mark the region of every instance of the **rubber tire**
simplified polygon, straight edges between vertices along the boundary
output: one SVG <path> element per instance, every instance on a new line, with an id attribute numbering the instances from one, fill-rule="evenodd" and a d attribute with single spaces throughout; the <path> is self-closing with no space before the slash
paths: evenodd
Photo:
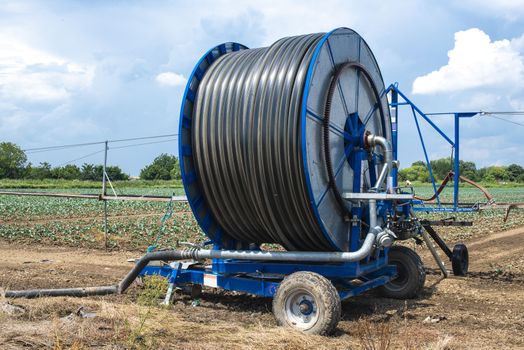
<path id="1" fill-rule="evenodd" d="M 287 297 L 291 295 L 298 289 L 304 289 L 312 295 L 316 302 L 319 314 L 317 322 L 310 329 L 300 329 L 307 334 L 329 335 L 334 331 L 341 317 L 341 304 L 340 297 L 336 289 L 329 280 L 317 273 L 305 271 L 300 271 L 287 276 L 280 284 L 274 296 L 272 306 L 274 315 L 278 325 L 297 329 L 289 320 L 285 309 Z"/>
<path id="2" fill-rule="evenodd" d="M 411 249 L 404 246 L 392 246 L 389 252 L 389 264 L 397 266 L 398 277 L 386 284 L 380 287 L 379 290 L 383 296 L 398 299 L 409 299 L 416 298 L 422 290 L 425 282 L 426 275 L 422 261 L 417 253 Z"/>
<path id="3" fill-rule="evenodd" d="M 469 260 L 469 256 L 467 247 L 463 244 L 456 244 L 453 249 L 453 253 L 451 261 L 452 261 L 452 268 L 454 276 L 464 276 L 468 273 Z"/>

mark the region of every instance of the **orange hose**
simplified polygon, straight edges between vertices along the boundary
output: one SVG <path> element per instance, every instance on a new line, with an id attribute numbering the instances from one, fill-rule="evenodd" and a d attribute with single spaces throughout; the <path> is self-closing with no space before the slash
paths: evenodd
<path id="1" fill-rule="evenodd" d="M 454 177 L 454 172 L 450 171 L 444 179 L 439 187 L 432 197 L 426 199 L 416 196 L 413 198 L 427 202 L 434 201 L 438 195 L 442 192 L 451 178 Z M 460 175 L 459 178 L 460 180 L 469 184 L 479 189 L 485 196 L 489 202 L 493 201 L 493 196 L 489 193 L 487 189 L 482 186 L 478 184 L 472 180 Z"/>

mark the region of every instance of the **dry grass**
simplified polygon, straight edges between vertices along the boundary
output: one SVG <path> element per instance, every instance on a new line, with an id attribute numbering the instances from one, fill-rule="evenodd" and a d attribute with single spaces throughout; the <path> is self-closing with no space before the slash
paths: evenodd
<path id="1" fill-rule="evenodd" d="M 357 325 L 356 333 L 363 349 L 368 350 L 387 350 L 390 348 L 392 335 L 391 328 L 391 324 L 383 322 L 376 324 L 366 320 L 361 320 Z"/>

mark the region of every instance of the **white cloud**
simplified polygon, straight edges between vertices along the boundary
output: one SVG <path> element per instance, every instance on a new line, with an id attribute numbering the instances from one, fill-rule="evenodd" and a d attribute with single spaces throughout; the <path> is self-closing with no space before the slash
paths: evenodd
<path id="1" fill-rule="evenodd" d="M 60 57 L 33 48 L 5 34 L 0 33 L 0 97 L 5 100 L 11 100 L 27 102 L 50 103 L 59 103 L 68 98 L 72 93 L 90 86 L 93 76 L 94 69 L 89 66 L 84 66 Z"/>
<path id="2" fill-rule="evenodd" d="M 5 34 L 0 33 L 0 95 L 3 99 L 30 102 L 39 102 L 54 103 L 63 101 L 76 91 L 90 86 L 93 76 L 93 67 L 84 66 L 60 57 L 33 48 Z"/>
<path id="3" fill-rule="evenodd" d="M 158 74 L 155 79 L 160 85 L 171 86 L 175 87 L 178 86 L 185 86 L 187 80 L 182 74 L 178 74 L 173 72 L 165 72 Z"/>
<path id="4" fill-rule="evenodd" d="M 510 98 L 509 100 L 509 104 L 512 109 L 516 111 L 524 111 L 524 99 L 520 99 L 516 98 L 514 99 Z"/>
<path id="5" fill-rule="evenodd" d="M 524 51 L 524 35 L 523 33 L 520 37 L 514 38 L 510 40 L 511 45 L 514 49 L 519 51 L 522 52 Z"/>
<path id="6" fill-rule="evenodd" d="M 489 36 L 480 29 L 474 28 L 468 30 L 455 32 L 455 47 L 448 52 L 449 61 L 445 66 L 424 76 L 417 77 L 413 84 L 413 94 L 430 94 L 444 92 L 454 92 L 477 88 L 498 88 L 503 87 L 507 90 L 522 87 L 524 83 L 524 60 L 518 49 L 513 46 L 511 41 L 506 39 L 492 42 Z"/>
<path id="7" fill-rule="evenodd" d="M 463 140 L 461 144 L 461 158 L 467 160 L 474 160 L 477 164 L 477 166 L 500 165 L 522 162 L 521 160 L 514 156 L 521 153 L 521 146 L 513 143 L 506 137 L 501 137 L 501 135 L 492 135 L 488 136 L 478 136 L 474 138 Z M 488 119 L 484 119 L 484 123 L 491 121 Z"/>
<path id="8" fill-rule="evenodd" d="M 499 94 L 486 92 L 472 93 L 469 97 L 463 99 L 463 102 L 460 102 L 459 105 L 461 109 L 473 111 L 484 110 L 491 110 L 494 106 L 499 105 L 502 98 Z"/>

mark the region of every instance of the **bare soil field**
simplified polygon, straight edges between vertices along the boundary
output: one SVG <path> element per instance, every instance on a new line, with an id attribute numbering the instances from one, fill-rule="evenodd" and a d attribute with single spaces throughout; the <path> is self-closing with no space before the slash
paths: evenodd
<path id="1" fill-rule="evenodd" d="M 199 300 L 195 300 L 181 293 L 176 293 L 174 304 L 166 307 L 158 306 L 154 295 L 154 303 L 142 302 L 152 286 L 134 285 L 127 295 L 83 298 L 0 299 L 0 348 L 5 349 L 225 349 L 387 349 L 520 349 L 524 348 L 524 247 L 521 242 L 524 237 L 524 227 L 469 240 L 471 273 L 465 278 L 452 277 L 442 280 L 425 247 L 414 248 L 423 256 L 428 274 L 423 295 L 417 299 L 405 301 L 382 298 L 371 292 L 344 302 L 342 319 L 335 334 L 329 337 L 309 336 L 276 326 L 271 311 L 271 300 L 240 294 L 206 289 Z M 69 247 L 23 245 L 2 241 L 0 245 L 0 286 L 5 289 L 17 289 L 106 285 L 116 283 L 131 267 L 127 259 L 137 257 L 140 253 L 118 251 L 114 252 Z"/>

